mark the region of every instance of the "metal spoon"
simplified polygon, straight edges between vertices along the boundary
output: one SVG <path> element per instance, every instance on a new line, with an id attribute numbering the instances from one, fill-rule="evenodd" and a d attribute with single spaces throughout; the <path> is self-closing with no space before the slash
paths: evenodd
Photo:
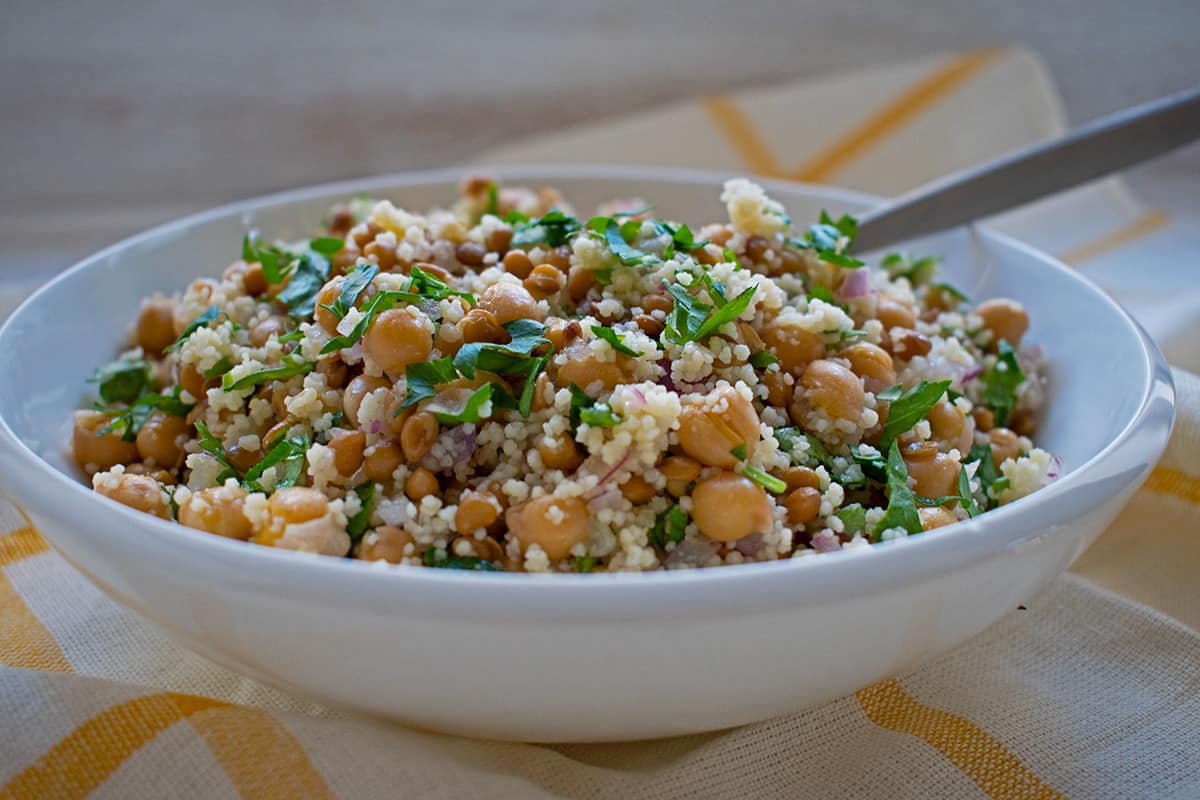
<path id="1" fill-rule="evenodd" d="M 1130 167 L 1200 139 L 1200 86 L 1096 119 L 1059 138 L 1010 153 L 984 165 L 939 178 L 861 216 L 854 248 L 862 252 L 971 222 Z"/>

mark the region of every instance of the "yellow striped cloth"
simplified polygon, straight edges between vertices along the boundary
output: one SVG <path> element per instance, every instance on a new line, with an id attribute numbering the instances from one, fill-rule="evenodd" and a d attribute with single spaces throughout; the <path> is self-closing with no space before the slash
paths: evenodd
<path id="1" fill-rule="evenodd" d="M 100 593 L 52 551 L 15 506 L 0 502 L 0 800 L 11 798 L 532 797 L 988 797 L 993 798 L 1200 797 L 1200 594 L 1194 586 L 1200 553 L 1200 379 L 1177 369 L 1181 414 L 1171 447 L 1148 483 L 1109 531 L 1050 590 L 961 648 L 913 674 L 879 683 L 819 709 L 730 731 L 648 743 L 542 746 L 466 741 L 342 715 L 232 674 L 169 642 L 161 633 Z M 1039 63 L 1023 51 L 981 52 L 689 103 L 508 148 L 491 160 L 597 160 L 701 166 L 833 182 L 888 194 L 1057 131 L 1062 124 L 1057 102 Z M 1008 216 L 999 222 L 1104 280 L 1133 259 L 1135 242 L 1165 256 L 1137 266 L 1164 294 L 1190 280 L 1167 215 L 1147 209 L 1110 181 Z M 1143 316 L 1180 364 L 1197 364 L 1195 313 L 1165 325 Z M 1125 284 L 1109 283 L 1115 294 L 1137 307 Z"/>

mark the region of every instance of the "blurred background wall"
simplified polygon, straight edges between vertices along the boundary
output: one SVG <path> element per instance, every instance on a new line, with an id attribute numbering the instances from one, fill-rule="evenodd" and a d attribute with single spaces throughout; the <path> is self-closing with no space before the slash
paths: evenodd
<path id="1" fill-rule="evenodd" d="M 1200 81 L 1199 0 L 1006 0 L 1002 2 L 923 0 L 875 4 L 860 0 L 759 0 L 645 3 L 630 0 L 401 3 L 376 0 L 213 2 L 4 0 L 0 33 L 0 271 L 38 278 L 103 244 L 185 211 L 276 189 L 330 179 L 452 163 L 522 135 L 596 118 L 630 112 L 689 95 L 988 45 L 1024 43 L 1048 62 L 1073 122 Z M 1152 204 L 1171 205 L 1200 187 L 1200 155 L 1195 148 L 1133 174 L 1133 184 Z"/>

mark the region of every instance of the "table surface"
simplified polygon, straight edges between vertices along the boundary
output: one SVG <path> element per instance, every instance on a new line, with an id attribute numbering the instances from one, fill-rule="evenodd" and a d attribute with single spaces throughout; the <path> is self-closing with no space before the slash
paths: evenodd
<path id="1" fill-rule="evenodd" d="M 925 0 L 879 5 L 859 0 L 749 0 L 735 4 L 674 1 L 651 5 L 640 1 L 463 3 L 458 0 L 412 7 L 370 0 L 325 5 L 312 0 L 181 4 L 128 0 L 83 4 L 46 0 L 8 0 L 0 30 L 0 152 L 0 278 L 36 279 L 109 242 L 180 213 L 241 197 L 312 182 L 451 163 L 526 134 L 671 102 L 676 98 L 986 45 L 1023 44 L 1043 56 L 1063 94 L 1068 117 L 1075 122 L 1186 86 L 1200 78 L 1200 4 L 1193 0 L 1072 0 L 1052 4 L 1031 0 L 998 3 Z M 1130 174 L 1135 187 L 1149 203 L 1200 221 L 1200 148 L 1194 147 Z"/>

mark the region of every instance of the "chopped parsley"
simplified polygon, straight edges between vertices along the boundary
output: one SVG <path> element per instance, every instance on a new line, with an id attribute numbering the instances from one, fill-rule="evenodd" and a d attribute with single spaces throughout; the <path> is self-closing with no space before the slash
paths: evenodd
<path id="1" fill-rule="evenodd" d="M 835 221 L 826 211 L 822 210 L 818 223 L 810 226 L 801 239 L 790 237 L 786 241 L 796 248 L 813 250 L 821 260 L 840 267 L 855 268 L 863 266 L 863 262 L 847 254 L 853 243 L 857 232 L 858 224 L 856 219 L 848 215 L 844 215 Z"/>
<path id="2" fill-rule="evenodd" d="M 224 468 L 215 478 L 217 485 L 222 484 L 229 478 L 241 479 L 240 473 L 229 461 L 221 441 L 211 433 L 203 421 L 197 421 L 195 425 L 198 436 L 198 443 L 201 448 L 212 456 Z"/>
<path id="3" fill-rule="evenodd" d="M 622 422 L 622 416 L 612 410 L 608 403 L 596 403 L 590 406 L 580 409 L 579 415 L 581 423 L 594 427 L 612 427 Z"/>
<path id="4" fill-rule="evenodd" d="M 573 566 L 576 572 L 582 573 L 586 574 L 592 572 L 596 565 L 597 561 L 596 557 L 591 555 L 586 555 L 582 556 L 575 556 L 572 561 Z"/>
<path id="5" fill-rule="evenodd" d="M 454 357 L 453 365 L 464 377 L 473 378 L 477 369 L 500 374 L 512 374 L 522 366 L 535 348 L 549 344 L 549 340 L 543 335 L 546 329 L 542 323 L 529 319 L 518 319 L 503 325 L 512 340 L 506 344 L 483 342 L 473 342 L 462 346 Z"/>
<path id="6" fill-rule="evenodd" d="M 758 468 L 748 464 L 742 466 L 742 474 L 751 480 L 769 491 L 778 494 L 785 492 L 787 489 L 787 485 L 784 481 L 769 474 Z"/>
<path id="7" fill-rule="evenodd" d="M 778 362 L 778 358 L 767 350 L 760 350 L 751 355 L 749 362 L 753 367 L 760 369 L 764 369 Z"/>
<path id="8" fill-rule="evenodd" d="M 1007 479 L 1002 477 L 995 464 L 993 454 L 990 446 L 986 444 L 973 445 L 965 463 L 980 462 L 976 469 L 975 476 L 979 481 L 989 509 L 996 507 L 995 495 L 1007 487 Z"/>
<path id="9" fill-rule="evenodd" d="M 194 332 L 203 327 L 216 320 L 220 314 L 218 306 L 212 305 L 198 316 L 187 326 L 179 337 L 170 345 L 166 348 L 164 352 L 171 352 L 179 348 Z"/>
<path id="10" fill-rule="evenodd" d="M 680 506 L 674 504 L 668 511 L 658 516 L 655 524 L 648 535 L 648 544 L 660 550 L 664 549 L 668 542 L 677 543 L 684 539 L 688 520 L 687 516 Z"/>
<path id="11" fill-rule="evenodd" d="M 230 373 L 226 373 L 222 380 L 222 389 L 226 392 L 241 390 L 259 385 L 274 380 L 280 380 L 309 373 L 316 367 L 316 363 L 302 360 L 288 356 L 281 365 L 247 374 L 235 380 Z"/>
<path id="12" fill-rule="evenodd" d="M 623 343 L 623 335 L 608 327 L 595 325 L 591 327 L 591 332 L 599 338 L 607 342 L 618 352 L 630 356 L 637 357 L 642 354 L 638 351 L 633 349 Z"/>
<path id="13" fill-rule="evenodd" d="M 376 484 L 370 480 L 355 487 L 354 491 L 361 503 L 360 508 L 348 521 L 346 529 L 352 543 L 357 543 L 365 533 L 369 524 L 370 516 L 375 506 Z"/>
<path id="14" fill-rule="evenodd" d="M 731 449 L 730 452 L 738 461 L 745 461 L 747 457 L 747 445 L 743 442 Z"/>
<path id="15" fill-rule="evenodd" d="M 487 203 L 485 209 L 485 213 L 494 216 L 498 216 L 499 212 L 499 187 L 495 181 L 488 183 L 487 190 Z"/>
<path id="16" fill-rule="evenodd" d="M 371 282 L 378 273 L 378 266 L 371 264 L 364 264 L 357 267 L 345 276 L 338 299 L 331 305 L 323 305 L 322 307 L 334 314 L 338 319 L 344 318 L 349 309 L 355 305 L 360 294 Z"/>
<path id="17" fill-rule="evenodd" d="M 406 366 L 406 396 L 400 410 L 407 408 L 421 401 L 436 396 L 437 386 L 455 380 L 457 375 L 451 356 L 442 359 L 412 364 Z"/>
<path id="18" fill-rule="evenodd" d="M 515 223 L 512 246 L 521 247 L 543 243 L 550 247 L 557 247 L 567 243 L 582 227 L 577 219 L 555 209 L 538 219 L 534 220 L 514 218 L 512 213 L 507 220 Z"/>
<path id="19" fill-rule="evenodd" d="M 125 403 L 132 402 L 154 385 L 148 364 L 143 358 L 121 358 L 97 369 L 88 381 L 97 384 L 97 391 L 102 400 L 107 403 Z"/>
<path id="20" fill-rule="evenodd" d="M 717 304 L 715 308 L 692 296 L 686 287 L 678 283 L 669 284 L 668 291 L 675 300 L 675 306 L 667 318 L 664 336 L 670 342 L 681 344 L 691 341 L 700 341 L 716 332 L 724 325 L 738 318 L 749 305 L 758 287 L 757 283 L 749 287 L 732 300 L 723 300 L 724 292 L 720 285 L 705 281 L 710 298 Z"/>
<path id="21" fill-rule="evenodd" d="M 984 388 L 982 399 L 983 404 L 993 411 L 997 424 L 1002 426 L 1006 424 L 1009 416 L 1017 402 L 1017 389 L 1025 380 L 1025 376 L 1019 365 L 1015 351 L 1006 340 L 1001 339 L 998 343 L 998 353 L 996 363 L 988 370 L 982 374 L 981 378 Z"/>
<path id="22" fill-rule="evenodd" d="M 897 444 L 894 440 L 888 451 L 886 466 L 888 505 L 885 513 L 876 526 L 873 534 L 876 539 L 885 530 L 892 528 L 900 528 L 910 533 L 919 533 L 922 529 L 921 521 L 916 506 L 915 494 L 908 484 L 908 473 Z"/>
<path id="23" fill-rule="evenodd" d="M 950 379 L 931 383 L 923 381 L 891 402 L 888 417 L 883 429 L 880 441 L 880 450 L 886 450 L 896 437 L 906 432 L 923 419 L 934 407 L 951 384 Z"/>
<path id="24" fill-rule="evenodd" d="M 967 474 L 965 467 L 961 467 L 956 486 L 958 494 L 932 498 L 928 498 L 918 495 L 914 495 L 916 504 L 928 507 L 942 506 L 954 502 L 958 502 L 971 518 L 983 512 L 975 502 L 970 489 L 970 480 Z"/>
<path id="25" fill-rule="evenodd" d="M 409 286 L 406 291 L 382 291 L 374 295 L 361 310 L 362 315 L 351 332 L 345 335 L 334 337 L 323 346 L 320 353 L 325 354 L 354 346 L 365 333 L 375 316 L 402 303 L 414 304 L 424 300 L 439 301 L 455 295 L 474 305 L 475 299 L 471 294 L 452 290 L 445 282 L 413 265 Z"/>
<path id="26" fill-rule="evenodd" d="M 202 373 L 204 378 L 211 379 L 221 376 L 230 370 L 233 365 L 228 357 L 223 357 L 211 367 Z"/>
<path id="27" fill-rule="evenodd" d="M 328 259 L 332 259 L 333 256 L 345 247 L 345 240 L 337 237 L 318 237 L 310 241 L 309 246 L 310 250 L 319 254 Z"/>
<path id="28" fill-rule="evenodd" d="M 844 532 L 850 534 L 856 534 L 862 532 L 866 526 L 866 510 L 859 502 L 845 506 L 836 512 L 836 516 L 843 521 L 844 528 Z"/>
<path id="29" fill-rule="evenodd" d="M 282 470 L 274 484 L 273 491 L 297 485 L 304 473 L 307 463 L 307 452 L 312 442 L 308 435 L 298 435 L 290 438 L 285 437 L 272 447 L 265 457 L 246 472 L 242 482 L 250 491 L 267 492 L 259 481 L 266 470 L 281 464 Z"/>
<path id="30" fill-rule="evenodd" d="M 310 318 L 314 314 L 316 297 L 327 280 L 329 268 L 329 261 L 317 253 L 303 253 L 297 260 L 288 283 L 277 295 L 277 299 L 287 307 L 290 315 L 295 318 Z"/>
<path id="31" fill-rule="evenodd" d="M 252 230 L 243 236 L 242 249 L 242 259 L 248 263 L 259 263 L 269 284 L 280 284 L 287 275 L 287 269 L 291 256 L 280 249 L 270 245 L 262 245 L 258 239 L 257 232 Z"/>
<path id="32" fill-rule="evenodd" d="M 932 278 L 941 259 L 933 256 L 914 259 L 906 254 L 898 252 L 893 252 L 888 254 L 881 260 L 880 265 L 888 274 L 891 279 L 907 278 L 913 286 L 925 284 Z M 965 299 L 957 291 L 953 290 L 960 298 Z"/>
<path id="33" fill-rule="evenodd" d="M 167 395 L 150 393 L 137 398 L 126 409 L 97 406 L 97 410 L 118 415 L 109 424 L 98 432 L 97 436 L 118 432 L 124 441 L 132 441 L 156 409 L 172 416 L 185 417 L 194 406 L 180 400 L 181 387 L 177 385 L 172 388 L 172 393 Z"/>
<path id="34" fill-rule="evenodd" d="M 948 283 L 940 282 L 930 284 L 930 289 L 938 291 L 949 295 L 960 302 L 970 302 L 969 297 L 959 290 Z"/>
<path id="35" fill-rule="evenodd" d="M 470 423 L 477 423 L 486 418 L 491 416 L 493 394 L 496 390 L 496 385 L 489 382 L 479 387 L 470 394 L 461 408 L 453 411 L 432 406 L 428 408 L 443 425 L 454 425 Z"/>
<path id="36" fill-rule="evenodd" d="M 422 563 L 427 567 L 459 570 L 478 571 L 503 571 L 501 567 L 483 559 L 473 556 L 465 557 L 461 556 L 449 557 L 446 552 L 435 547 L 430 547 L 425 550 L 422 556 Z"/>
<path id="37" fill-rule="evenodd" d="M 631 246 L 628 240 L 632 240 L 640 229 L 641 223 L 635 219 L 622 224 L 613 219 L 609 219 L 603 233 L 605 240 L 614 256 L 625 266 L 634 266 L 654 264 L 660 261 L 658 257 L 650 253 L 646 253 Z"/>
<path id="38" fill-rule="evenodd" d="M 835 301 L 833 293 L 831 289 L 825 286 L 818 284 L 814 284 L 808 292 L 808 299 L 810 302 L 814 300 L 819 300 L 831 305 L 838 305 Z"/>
<path id="39" fill-rule="evenodd" d="M 851 457 L 860 467 L 867 478 L 878 483 L 886 483 L 886 460 L 881 452 L 867 445 L 861 445 L 850 448 Z"/>

